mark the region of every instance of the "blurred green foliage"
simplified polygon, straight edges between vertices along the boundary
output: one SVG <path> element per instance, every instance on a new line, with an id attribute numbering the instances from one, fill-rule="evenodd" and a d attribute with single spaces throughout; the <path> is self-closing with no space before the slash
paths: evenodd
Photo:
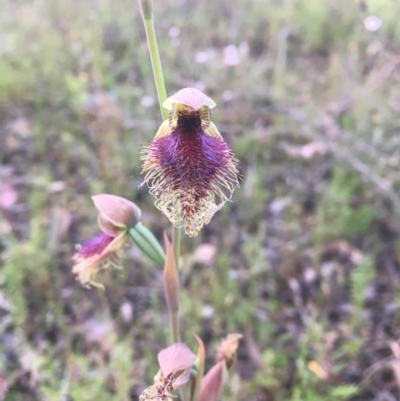
<path id="1" fill-rule="evenodd" d="M 195 85 L 218 102 L 212 118 L 241 161 L 242 184 L 233 199 L 193 241 L 184 237 L 182 256 L 182 305 L 184 340 L 194 349 L 193 333 L 199 334 L 206 343 L 210 367 L 218 339 L 231 331 L 244 333 L 236 372 L 225 399 L 259 401 L 366 400 L 389 394 L 397 400 L 400 395 L 392 368 L 394 350 L 387 344 L 399 338 L 400 243 L 398 239 L 400 98 L 397 51 L 400 43 L 400 3 L 389 0 L 354 1 L 312 0 L 196 1 L 155 1 L 155 19 L 168 92 Z M 143 209 L 143 221 L 160 239 L 170 223 L 159 214 L 145 188 L 137 188 L 141 182 L 139 152 L 155 134 L 160 118 L 138 3 L 124 0 L 77 1 L 3 0 L 0 4 L 0 143 L 0 398 L 7 401 L 54 400 L 135 400 L 157 372 L 156 354 L 168 341 L 168 319 L 161 283 L 161 272 L 130 248 L 124 261 L 125 270 L 102 275 L 106 293 L 82 289 L 71 274 L 71 259 L 75 246 L 96 233 L 96 215 L 89 196 L 96 193 L 114 193 L 133 200 Z M 364 19 L 375 14 L 383 21 L 380 30 L 371 33 L 364 27 Z M 234 46 L 240 61 L 232 67 L 226 59 L 226 46 Z M 218 252 L 208 260 L 199 250 L 206 243 Z M 6 197 L 15 191 L 17 199 L 8 206 Z"/>

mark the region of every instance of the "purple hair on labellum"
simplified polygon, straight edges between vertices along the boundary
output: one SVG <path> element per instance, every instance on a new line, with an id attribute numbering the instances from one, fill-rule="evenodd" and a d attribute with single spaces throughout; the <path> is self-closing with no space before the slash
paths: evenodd
<path id="1" fill-rule="evenodd" d="M 79 257 L 84 258 L 90 257 L 94 255 L 100 255 L 108 246 L 115 238 L 103 233 L 99 233 L 98 235 L 84 243 L 77 253 L 76 255 Z"/>
<path id="2" fill-rule="evenodd" d="M 228 166 L 231 159 L 229 153 L 229 149 L 226 143 L 216 138 L 211 137 L 206 134 L 200 129 L 189 130 L 182 127 L 179 123 L 177 128 L 172 134 L 154 141 L 150 148 L 151 155 L 156 158 L 166 180 L 173 190 L 184 190 L 193 188 L 196 201 L 205 196 L 207 192 L 212 190 L 212 185 L 215 180 L 219 176 L 223 175 L 223 170 Z M 184 198 L 184 192 L 180 195 Z"/>
<path id="3" fill-rule="evenodd" d="M 93 286 L 103 288 L 102 284 L 96 282 L 94 279 L 99 270 L 107 268 L 117 268 L 119 265 L 118 261 L 119 261 L 118 253 L 125 240 L 126 235 L 122 234 L 116 237 L 109 236 L 108 234 L 100 233 L 95 237 L 87 241 L 73 256 L 74 266 L 72 271 L 77 275 L 77 277 L 83 286 L 88 287 Z"/>
<path id="4" fill-rule="evenodd" d="M 204 224 L 208 223 L 215 212 L 219 210 L 227 200 L 229 200 L 234 189 L 238 184 L 237 161 L 213 124 L 213 131 L 209 132 L 203 128 L 200 111 L 178 110 L 176 122 L 173 121 L 169 132 L 158 135 L 148 148 L 145 160 L 144 169 L 147 173 L 145 179 L 150 188 L 150 193 L 154 195 L 156 199 L 155 205 L 166 214 L 175 225 L 179 225 L 183 219 L 186 225 L 185 230 L 189 236 L 195 236 Z"/>
<path id="5" fill-rule="evenodd" d="M 72 272 L 77 275 L 77 279 L 86 287 L 94 286 L 103 288 L 103 285 L 93 280 L 99 270 L 115 268 L 120 268 L 119 259 L 120 250 L 128 237 L 128 230 L 140 220 L 141 212 L 137 205 L 127 199 L 111 194 L 99 194 L 91 197 L 98 212 L 98 223 L 102 232 L 83 244 L 72 257 L 74 264 Z"/>

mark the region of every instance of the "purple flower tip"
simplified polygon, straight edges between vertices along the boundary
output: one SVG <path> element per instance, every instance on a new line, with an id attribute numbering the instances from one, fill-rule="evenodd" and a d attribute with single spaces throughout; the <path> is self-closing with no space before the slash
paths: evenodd
<path id="1" fill-rule="evenodd" d="M 87 258 L 92 256 L 101 254 L 113 240 L 115 238 L 103 233 L 99 233 L 98 235 L 84 243 L 81 248 L 76 255 L 81 258 Z"/>
<path id="2" fill-rule="evenodd" d="M 93 280 L 99 270 L 109 268 L 119 268 L 119 261 L 118 252 L 124 243 L 127 236 L 123 233 L 117 237 L 110 236 L 104 233 L 100 233 L 95 237 L 84 244 L 76 253 L 72 258 L 75 263 L 73 269 L 73 273 L 77 274 L 79 280 L 84 286 L 89 287 L 91 285 L 99 287 L 104 287 Z"/>
<path id="3" fill-rule="evenodd" d="M 177 227 L 184 219 L 186 226 L 185 231 L 190 236 L 195 236 L 199 231 L 223 205 L 231 196 L 238 183 L 237 161 L 227 144 L 222 138 L 213 124 L 208 121 L 204 122 L 201 117 L 201 112 L 184 112 L 178 111 L 176 125 L 171 125 L 169 133 L 157 136 L 148 149 L 143 170 L 147 172 L 145 179 L 150 188 L 150 193 L 156 197 L 155 205 L 167 215 Z"/>

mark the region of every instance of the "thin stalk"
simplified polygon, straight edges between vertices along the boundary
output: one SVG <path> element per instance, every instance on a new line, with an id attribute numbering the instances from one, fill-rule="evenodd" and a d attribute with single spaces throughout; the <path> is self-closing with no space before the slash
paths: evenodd
<path id="1" fill-rule="evenodd" d="M 152 2 L 151 0 L 141 0 L 142 13 L 146 34 L 149 51 L 158 98 L 161 114 L 164 121 L 168 119 L 168 110 L 162 107 L 162 105 L 167 98 L 163 73 L 155 30 L 153 21 Z M 177 269 L 179 269 L 180 243 L 181 243 L 181 231 L 179 227 L 173 226 L 172 244 L 174 252 L 175 260 Z"/>
<path id="2" fill-rule="evenodd" d="M 142 15 L 144 23 L 150 56 L 152 67 L 158 98 L 161 113 L 163 120 L 168 120 L 168 110 L 162 107 L 163 104 L 167 97 L 162 67 L 159 52 L 155 29 L 154 29 L 152 0 L 140 0 Z M 178 270 L 179 266 L 180 245 L 181 239 L 180 232 L 180 228 L 176 227 L 173 227 L 172 243 L 174 252 L 175 260 Z"/>
<path id="3" fill-rule="evenodd" d="M 166 90 L 158 46 L 156 35 L 154 27 L 153 17 L 152 2 L 151 0 L 140 0 L 140 2 L 145 29 L 147 40 L 153 72 L 158 98 L 161 114 L 164 122 L 168 117 L 168 110 L 162 107 L 162 105 L 167 98 Z"/>
<path id="4" fill-rule="evenodd" d="M 173 226 L 172 243 L 174 254 L 176 266 L 176 268 L 179 273 L 179 260 L 180 254 L 181 234 L 181 229 L 182 228 Z"/>
<path id="5" fill-rule="evenodd" d="M 174 343 L 180 342 L 180 338 L 179 319 L 178 312 L 170 312 L 170 320 L 171 334 L 173 342 Z"/>
<path id="6" fill-rule="evenodd" d="M 159 52 L 156 34 L 155 31 L 153 19 L 153 5 L 152 0 L 139 0 L 141 7 L 142 15 L 144 23 L 148 46 L 149 50 L 153 73 L 155 83 L 158 97 L 159 104 L 163 120 L 168 119 L 168 110 L 162 107 L 162 105 L 167 98 L 163 73 Z M 179 269 L 179 261 L 181 237 L 180 234 L 180 228 L 173 226 L 172 245 L 174 253 L 176 268 Z M 178 319 L 171 319 L 171 324 L 173 336 L 173 341 L 178 343 L 180 338 L 179 334 Z"/>
<path id="7" fill-rule="evenodd" d="M 153 16 L 153 4 L 152 0 L 139 0 L 141 8 L 142 16 L 144 23 L 147 40 L 153 72 L 158 98 L 160 108 L 163 121 L 167 120 L 169 116 L 168 111 L 161 106 L 167 98 L 166 90 L 156 35 L 154 27 Z M 180 342 L 180 335 L 178 311 L 170 311 L 170 319 L 172 342 L 175 343 Z M 177 271 L 179 267 L 180 243 L 181 243 L 180 228 L 173 226 L 172 244 Z M 182 401 L 186 401 L 186 397 L 181 387 L 178 392 Z"/>

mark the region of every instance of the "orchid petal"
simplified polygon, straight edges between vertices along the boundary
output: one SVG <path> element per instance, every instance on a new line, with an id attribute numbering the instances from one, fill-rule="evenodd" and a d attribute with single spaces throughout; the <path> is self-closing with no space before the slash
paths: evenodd
<path id="1" fill-rule="evenodd" d="M 222 391 L 223 385 L 226 378 L 227 373 L 225 364 L 222 360 L 212 367 L 203 378 L 201 385 L 198 401 L 217 401 Z"/>
<path id="2" fill-rule="evenodd" d="M 216 138 L 222 139 L 222 135 L 220 133 L 218 129 L 215 125 L 214 123 L 210 122 L 209 126 L 205 129 L 205 133 L 210 136 Z"/>
<path id="3" fill-rule="evenodd" d="M 186 370 L 192 366 L 196 359 L 196 355 L 188 348 L 186 344 L 182 343 L 176 343 L 158 353 L 158 361 L 163 374 L 165 378 L 172 373 Z"/>
<path id="4" fill-rule="evenodd" d="M 133 203 L 126 199 L 118 196 L 107 194 L 101 194 L 99 195 L 92 196 L 92 199 L 96 207 L 106 220 L 107 220 L 111 223 L 117 227 L 121 228 L 125 228 L 135 224 L 139 220 L 141 216 L 141 212 L 139 208 Z"/>
<path id="5" fill-rule="evenodd" d="M 123 245 L 127 237 L 126 237 L 125 233 L 121 233 L 119 236 L 115 237 L 110 236 L 102 232 L 101 234 L 86 242 L 76 254 L 72 258 L 75 263 L 72 270 L 76 274 L 78 279 L 84 287 L 89 287 L 92 285 L 98 287 L 103 287 L 102 285 L 94 281 L 94 279 L 98 271 L 104 268 L 116 267 L 115 262 L 112 261 L 112 256 L 116 254 Z"/>
<path id="6" fill-rule="evenodd" d="M 195 88 L 185 88 L 173 95 L 164 102 L 163 106 L 170 110 L 169 119 L 163 122 L 150 146 L 146 148 L 142 157 L 145 176 L 143 184 L 147 183 L 151 193 L 156 199 L 155 204 L 171 221 L 176 227 L 180 227 L 183 220 L 185 227 L 185 232 L 190 236 L 196 236 L 202 227 L 210 222 L 211 218 L 225 203 L 231 199 L 233 192 L 239 185 L 238 161 L 222 137 L 217 128 L 211 121 L 211 109 L 216 105 L 214 101 Z"/>
<path id="7" fill-rule="evenodd" d="M 210 109 L 216 106 L 216 103 L 210 98 L 196 88 L 184 88 L 168 98 L 163 104 L 163 107 L 169 110 L 173 109 L 177 104 L 181 104 L 190 107 L 192 111 L 199 110 L 203 106 L 208 106 Z"/>
<path id="8" fill-rule="evenodd" d="M 161 125 L 158 130 L 156 134 L 155 139 L 157 138 L 161 138 L 170 134 L 171 132 L 170 128 L 170 124 L 168 120 L 165 120 Z"/>

